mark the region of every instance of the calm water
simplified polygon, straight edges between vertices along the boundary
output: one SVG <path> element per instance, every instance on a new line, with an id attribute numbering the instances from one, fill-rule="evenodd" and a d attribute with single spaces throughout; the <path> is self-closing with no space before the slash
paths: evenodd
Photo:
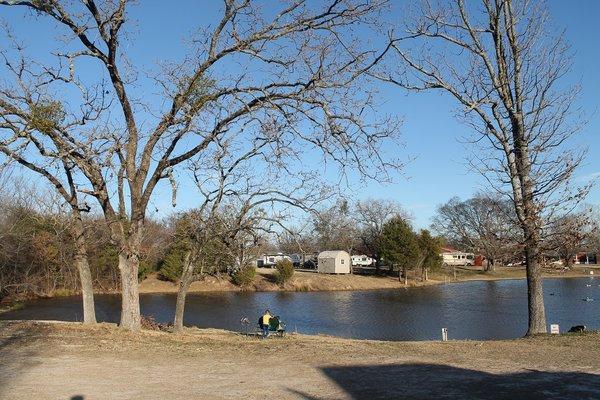
<path id="1" fill-rule="evenodd" d="M 247 316 L 253 327 L 262 311 L 267 308 L 282 317 L 289 330 L 312 334 L 322 333 L 346 337 L 391 340 L 416 340 L 439 339 L 441 327 L 448 327 L 450 339 L 478 339 L 515 338 L 525 334 L 527 323 L 526 285 L 524 280 L 504 280 L 506 281 L 472 282 L 395 290 L 331 292 L 261 292 L 190 294 L 186 305 L 185 324 L 242 331 L 252 328 L 240 325 L 240 319 Z M 548 323 L 559 323 L 563 332 L 573 325 L 585 325 L 590 329 L 600 329 L 600 278 L 548 279 L 544 281 L 545 300 Z M 82 319 L 81 303 L 78 297 L 34 301 L 24 309 L 0 315 L 0 319 L 52 319 L 76 321 Z M 154 316 L 157 321 L 171 322 L 175 303 L 175 294 L 147 294 L 141 296 L 142 314 Z M 96 296 L 97 317 L 101 321 L 117 322 L 119 318 L 120 298 L 114 295 Z M 583 301 L 588 296 L 596 301 Z"/>

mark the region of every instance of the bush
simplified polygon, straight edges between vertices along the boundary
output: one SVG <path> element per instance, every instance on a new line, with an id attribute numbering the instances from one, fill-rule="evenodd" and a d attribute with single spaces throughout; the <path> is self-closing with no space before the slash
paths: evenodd
<path id="1" fill-rule="evenodd" d="M 246 266 L 239 269 L 233 273 L 232 278 L 233 283 L 239 286 L 246 286 L 252 283 L 255 277 L 256 273 L 256 267 L 252 266 Z"/>
<path id="2" fill-rule="evenodd" d="M 168 331 L 172 328 L 172 324 L 165 324 L 157 322 L 153 316 L 146 316 L 142 315 L 141 318 L 141 324 L 142 328 L 147 330 L 164 331 Z"/>
<path id="3" fill-rule="evenodd" d="M 155 271 L 155 266 L 150 263 L 151 262 L 145 261 L 140 261 L 138 272 L 138 281 L 141 281 L 140 282 L 145 279 L 148 275 L 149 274 Z"/>
<path id="4" fill-rule="evenodd" d="M 165 280 L 173 282 L 177 282 L 181 277 L 183 269 L 183 264 L 184 252 L 181 248 L 177 246 L 172 246 L 168 251 L 166 255 L 162 261 L 159 271 L 159 279 Z"/>
<path id="5" fill-rule="evenodd" d="M 283 260 L 279 260 L 276 264 L 276 268 L 275 279 L 278 284 L 282 285 L 289 281 L 292 277 L 294 273 L 294 269 L 293 264 L 289 259 L 285 259 Z"/>

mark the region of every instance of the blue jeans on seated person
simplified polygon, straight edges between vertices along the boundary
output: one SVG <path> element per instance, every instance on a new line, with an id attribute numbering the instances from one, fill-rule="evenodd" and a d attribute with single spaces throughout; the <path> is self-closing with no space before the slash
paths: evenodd
<path id="1" fill-rule="evenodd" d="M 269 336 L 269 325 L 267 324 L 263 324 L 262 327 L 263 338 L 265 338 Z"/>

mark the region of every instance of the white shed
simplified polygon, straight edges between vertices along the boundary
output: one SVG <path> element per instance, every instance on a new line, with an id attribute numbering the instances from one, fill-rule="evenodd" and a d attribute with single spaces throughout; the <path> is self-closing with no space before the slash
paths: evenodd
<path id="1" fill-rule="evenodd" d="M 317 272 L 321 273 L 340 274 L 346 274 L 350 273 L 351 261 L 350 256 L 347 252 L 343 251 L 325 251 L 318 254 L 318 263 Z"/>

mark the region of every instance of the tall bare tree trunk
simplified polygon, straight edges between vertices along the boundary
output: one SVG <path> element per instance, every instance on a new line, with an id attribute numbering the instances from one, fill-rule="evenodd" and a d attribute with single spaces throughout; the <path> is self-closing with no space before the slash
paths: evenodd
<path id="1" fill-rule="evenodd" d="M 174 332 L 179 332 L 183 331 L 183 322 L 185 309 L 185 305 L 187 293 L 190 284 L 182 281 L 180 282 L 180 286 L 177 295 L 176 305 L 174 319 Z"/>
<path id="2" fill-rule="evenodd" d="M 541 273 L 541 269 L 539 264 L 541 235 L 540 220 L 540 213 L 534 200 L 533 189 L 533 183 L 531 177 L 531 164 L 528 145 L 523 133 L 522 118 L 520 114 L 513 124 L 513 133 L 514 137 L 516 166 L 521 190 L 513 190 L 515 197 L 521 196 L 522 212 L 521 225 L 523 230 L 524 238 L 528 292 L 528 306 L 529 314 L 527 336 L 547 332 Z"/>
<path id="3" fill-rule="evenodd" d="M 539 261 L 539 244 L 536 239 L 537 236 L 534 232 L 532 236 L 525 232 L 526 236 L 531 238 L 526 243 L 525 248 L 526 268 L 528 291 L 528 307 L 529 315 L 527 336 L 543 333 L 547 333 L 541 272 Z"/>
<path id="4" fill-rule="evenodd" d="M 193 280 L 193 265 L 189 251 L 184 258 L 182 275 L 177 296 L 174 320 L 174 332 L 181 332 L 183 329 L 183 324 L 186 298 L 188 290 Z"/>
<path id="5" fill-rule="evenodd" d="M 92 277 L 88 260 L 86 241 L 84 231 L 83 223 L 80 216 L 75 216 L 73 223 L 73 233 L 75 245 L 75 263 L 78 270 L 81 286 L 84 323 L 89 324 L 96 323 L 94 296 L 93 290 Z"/>
<path id="6" fill-rule="evenodd" d="M 139 260 L 139 256 L 135 253 L 129 250 L 122 250 L 119 254 L 119 268 L 121 280 L 121 294 L 122 298 L 120 326 L 131 331 L 139 331 L 141 327 L 141 322 L 139 296 L 138 280 Z"/>

